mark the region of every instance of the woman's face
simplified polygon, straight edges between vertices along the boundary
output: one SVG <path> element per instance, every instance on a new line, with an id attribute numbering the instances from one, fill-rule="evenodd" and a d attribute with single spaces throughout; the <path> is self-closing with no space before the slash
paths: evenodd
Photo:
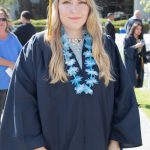
<path id="1" fill-rule="evenodd" d="M 1 11 L 0 12 L 0 29 L 1 31 L 5 31 L 7 27 L 7 20 L 4 13 Z"/>
<path id="2" fill-rule="evenodd" d="M 59 7 L 58 5 L 59 14 L 61 22 L 64 27 L 64 28 L 72 30 L 77 30 L 82 29 L 82 28 L 86 22 L 89 12 L 89 6 L 87 4 L 86 0 L 59 0 Z"/>
<path id="3" fill-rule="evenodd" d="M 141 35 L 142 31 L 142 27 L 138 25 L 135 30 L 134 33 L 136 36 L 137 36 Z"/>

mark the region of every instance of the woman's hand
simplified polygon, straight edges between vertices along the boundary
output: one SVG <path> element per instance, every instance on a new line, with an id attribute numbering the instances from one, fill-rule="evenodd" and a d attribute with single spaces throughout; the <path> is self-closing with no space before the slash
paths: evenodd
<path id="1" fill-rule="evenodd" d="M 109 145 L 108 150 L 120 150 L 119 142 L 112 140 L 111 140 Z"/>
<path id="2" fill-rule="evenodd" d="M 15 65 L 15 63 L 11 62 L 10 61 L 9 68 L 13 69 Z"/>
<path id="3" fill-rule="evenodd" d="M 33 149 L 36 150 L 48 150 L 44 147 L 39 147 L 41 148 Z"/>
<path id="4" fill-rule="evenodd" d="M 136 44 L 135 47 L 136 48 L 142 48 L 144 46 L 143 43 L 140 42 Z"/>

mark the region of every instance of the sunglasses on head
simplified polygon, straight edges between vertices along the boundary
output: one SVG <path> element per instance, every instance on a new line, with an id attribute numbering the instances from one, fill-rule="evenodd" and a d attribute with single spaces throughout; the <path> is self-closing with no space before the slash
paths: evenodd
<path id="1" fill-rule="evenodd" d="M 0 21 L 2 21 L 4 22 L 8 19 L 4 18 L 0 18 Z"/>

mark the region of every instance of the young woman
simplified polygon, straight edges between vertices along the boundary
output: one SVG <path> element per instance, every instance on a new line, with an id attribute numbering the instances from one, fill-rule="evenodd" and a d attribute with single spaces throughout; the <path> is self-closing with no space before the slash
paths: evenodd
<path id="1" fill-rule="evenodd" d="M 141 145 L 141 138 L 139 116 L 137 105 L 132 87 L 129 82 L 126 71 L 122 62 L 117 48 L 112 39 L 105 36 L 102 39 L 102 31 L 96 4 L 93 0 L 54 0 L 52 24 L 52 32 L 45 31 L 34 36 L 24 48 L 17 63 L 13 76 L 8 95 L 1 127 L 0 132 L 0 148 L 7 150 L 58 150 L 119 150 L 124 147 L 132 147 Z M 48 29 L 51 29 L 50 26 L 51 19 L 49 19 Z"/>
<path id="2" fill-rule="evenodd" d="M 144 44 L 142 38 L 142 25 L 139 23 L 134 23 L 130 31 L 126 37 L 125 36 L 124 44 L 124 48 L 125 62 L 126 68 L 130 78 L 132 84 L 135 88 L 135 86 L 140 87 L 143 85 L 144 69 L 144 65 L 143 56 L 145 53 L 146 52 Z"/>
<path id="3" fill-rule="evenodd" d="M 6 10 L 2 8 L 0 8 L 0 117 L 1 119 L 1 115 L 3 108 L 8 87 L 10 81 L 10 77 L 6 72 L 7 69 L 9 68 L 13 69 L 15 62 L 17 58 L 22 47 L 20 43 L 15 35 L 9 32 L 9 16 Z"/>

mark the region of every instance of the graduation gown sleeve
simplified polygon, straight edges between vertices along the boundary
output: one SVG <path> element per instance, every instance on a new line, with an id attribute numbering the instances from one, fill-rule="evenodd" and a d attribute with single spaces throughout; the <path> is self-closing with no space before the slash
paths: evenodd
<path id="1" fill-rule="evenodd" d="M 108 45 L 109 45 L 109 51 L 112 62 L 113 70 L 114 70 L 113 74 L 116 80 L 114 83 L 114 107 L 112 119 L 111 129 L 110 140 L 114 140 L 119 141 L 121 148 L 126 148 L 135 147 L 141 145 L 141 138 L 140 125 L 139 114 L 136 100 L 135 96 L 134 91 L 129 81 L 129 78 L 125 68 L 123 64 L 117 47 L 114 42 L 110 39 L 108 39 L 109 43 L 104 43 Z"/>
<path id="2" fill-rule="evenodd" d="M 126 37 L 124 40 L 124 52 L 125 58 L 132 60 L 134 60 L 137 55 L 137 52 L 135 46 L 136 42 L 134 38 L 130 36 L 131 37 Z"/>
<path id="3" fill-rule="evenodd" d="M 105 25 L 105 28 L 106 34 L 111 36 L 114 41 L 115 41 L 115 29 L 112 23 L 108 21 Z"/>
<path id="4" fill-rule="evenodd" d="M 2 122 L 0 129 L 0 149 L 3 150 L 32 150 L 36 148 L 38 148 L 45 145 L 44 140 L 42 134 L 41 125 L 39 117 L 37 104 L 36 93 L 36 70 L 39 59 L 39 55 L 40 55 L 38 51 L 40 49 L 40 45 L 36 44 L 35 44 L 37 40 L 35 35 L 32 38 L 27 45 L 23 48 L 22 52 L 21 52 L 16 64 L 10 86 L 5 106 L 3 119 Z"/>

